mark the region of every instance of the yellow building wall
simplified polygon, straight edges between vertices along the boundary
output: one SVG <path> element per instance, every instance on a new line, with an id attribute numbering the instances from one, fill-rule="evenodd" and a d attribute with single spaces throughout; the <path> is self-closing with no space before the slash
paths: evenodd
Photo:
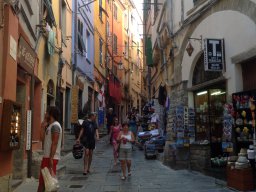
<path id="1" fill-rule="evenodd" d="M 47 85 L 50 79 L 54 81 L 54 95 L 56 95 L 57 74 L 58 70 L 59 57 L 59 53 L 61 46 L 61 38 L 60 15 L 60 4 L 59 6 L 60 1 L 52 1 L 52 8 L 54 15 L 57 27 L 53 26 L 52 29 L 55 33 L 55 53 L 51 56 L 48 54 L 46 46 L 47 46 L 48 36 L 47 34 L 43 34 L 39 42 L 38 51 L 39 64 L 38 69 L 38 74 L 39 78 L 42 82 L 43 95 L 42 102 L 42 106 L 43 104 L 42 110 L 45 111 L 47 106 Z M 71 38 L 67 40 L 65 36 L 65 40 L 66 46 L 63 45 L 62 48 L 63 51 L 62 56 L 66 62 L 65 63 L 62 72 L 62 80 L 61 85 L 64 91 L 67 85 L 71 86 L 72 84 L 71 56 L 72 42 Z M 72 36 L 72 13 L 67 4 L 66 19 L 66 36 Z M 72 0 L 67 0 L 70 6 L 72 5 Z M 63 106 L 65 110 L 65 105 L 63 105 Z"/>
<path id="2" fill-rule="evenodd" d="M 102 16 L 102 20 L 100 19 L 99 12 L 100 12 L 99 7 L 99 1 L 96 1 L 94 4 L 94 47 L 94 54 L 95 68 L 105 77 L 106 64 L 105 60 L 106 56 L 106 45 L 107 41 L 106 34 L 106 15 L 103 11 Z M 100 55 L 99 57 L 100 51 L 100 40 L 99 42 L 100 37 L 103 41 L 103 63 L 104 64 L 100 65 Z M 102 8 L 106 10 L 106 1 L 103 0 L 102 3 Z"/>

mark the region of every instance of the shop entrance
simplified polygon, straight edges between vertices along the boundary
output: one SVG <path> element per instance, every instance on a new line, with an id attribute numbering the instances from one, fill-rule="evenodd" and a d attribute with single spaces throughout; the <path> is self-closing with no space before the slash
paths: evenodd
<path id="1" fill-rule="evenodd" d="M 196 140 L 201 142 L 210 143 L 211 158 L 223 156 L 222 146 L 223 124 L 223 113 L 224 107 L 223 107 L 226 102 L 226 82 L 223 80 L 216 83 L 216 79 L 222 77 L 222 71 L 205 71 L 204 64 L 204 54 L 202 54 L 197 62 L 193 72 L 192 86 L 198 87 L 194 93 L 194 103 L 196 115 L 195 116 L 195 124 Z"/>
<path id="2" fill-rule="evenodd" d="M 25 116 L 26 118 L 25 112 L 26 94 L 26 86 L 20 82 L 17 82 L 16 95 L 16 100 L 17 102 L 22 104 L 21 117 L 22 117 L 21 124 L 21 134 L 20 147 L 18 150 L 14 150 L 13 153 L 13 176 L 12 176 L 14 180 L 19 180 L 23 179 L 26 175 L 25 168 L 26 165 L 24 161 L 24 150 L 25 144 L 24 140 L 25 134 Z"/>
<path id="3" fill-rule="evenodd" d="M 194 93 L 195 102 L 196 118 L 196 141 L 209 141 L 211 146 L 211 158 L 222 156 L 223 155 L 222 148 L 223 121 L 223 107 L 226 102 L 226 90 L 225 83 L 219 84 L 214 86 L 203 89 Z"/>

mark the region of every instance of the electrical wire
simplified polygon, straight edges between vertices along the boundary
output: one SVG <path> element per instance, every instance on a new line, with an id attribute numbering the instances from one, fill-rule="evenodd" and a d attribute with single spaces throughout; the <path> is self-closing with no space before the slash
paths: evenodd
<path id="1" fill-rule="evenodd" d="M 73 14 L 74 12 L 71 8 L 69 4 L 68 0 L 65 0 L 65 1 L 68 6 L 69 9 Z"/>

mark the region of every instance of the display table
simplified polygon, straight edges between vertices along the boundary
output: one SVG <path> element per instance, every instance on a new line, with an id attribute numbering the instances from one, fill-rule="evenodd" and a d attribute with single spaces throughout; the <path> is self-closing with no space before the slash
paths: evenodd
<path id="1" fill-rule="evenodd" d="M 241 169 L 231 169 L 231 168 L 229 165 L 227 168 L 227 186 L 231 188 L 233 188 L 240 191 L 250 191 L 254 190 L 253 176 L 253 172 L 251 168 Z"/>

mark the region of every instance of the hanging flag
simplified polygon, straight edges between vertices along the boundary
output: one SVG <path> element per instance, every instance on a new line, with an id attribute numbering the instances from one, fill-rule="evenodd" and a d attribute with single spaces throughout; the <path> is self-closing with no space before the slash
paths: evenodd
<path id="1" fill-rule="evenodd" d="M 104 88 L 105 90 L 104 85 L 102 85 L 102 86 L 97 97 L 97 98 L 100 102 L 102 107 L 105 107 L 105 92 Z"/>
<path id="2" fill-rule="evenodd" d="M 102 86 L 98 94 L 97 98 L 101 103 L 103 99 L 104 90 L 104 86 Z"/>

